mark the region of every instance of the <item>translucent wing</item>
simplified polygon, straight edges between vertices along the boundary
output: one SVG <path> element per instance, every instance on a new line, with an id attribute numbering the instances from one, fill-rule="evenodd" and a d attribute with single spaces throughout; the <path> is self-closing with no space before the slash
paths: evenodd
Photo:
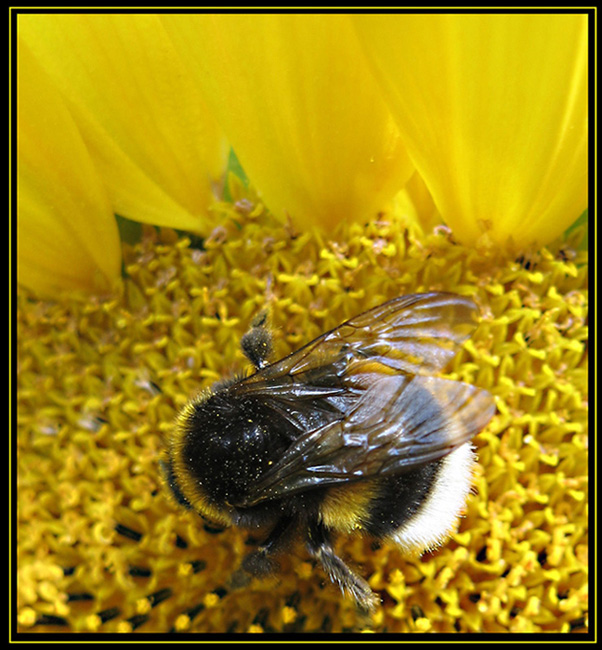
<path id="1" fill-rule="evenodd" d="M 455 355 L 460 344 L 469 337 L 477 326 L 479 313 L 476 304 L 470 298 L 448 293 L 434 292 L 400 297 L 384 303 L 345 322 L 336 328 L 324 334 L 297 351 L 252 376 L 249 382 L 287 375 L 293 377 L 329 363 L 367 359 L 378 362 L 394 370 L 414 374 L 430 374 L 443 368 Z"/>
<path id="2" fill-rule="evenodd" d="M 355 400 L 349 399 L 349 410 L 342 419 L 334 419 L 329 423 L 304 433 L 290 446 L 280 460 L 253 485 L 240 505 L 251 505 L 260 501 L 332 484 L 402 472 L 440 458 L 466 442 L 487 425 L 495 411 L 494 401 L 487 392 L 467 384 L 435 377 L 399 375 L 380 377 Z"/>
<path id="3" fill-rule="evenodd" d="M 250 506 L 260 501 L 326 485 L 402 471 L 436 460 L 472 438 L 490 419 L 494 411 L 493 400 L 487 392 L 466 384 L 429 376 L 453 358 L 459 344 L 470 335 L 477 323 L 477 308 L 470 299 L 450 294 L 432 293 L 408 296 L 393 300 L 348 321 L 280 361 L 233 385 L 231 389 L 240 398 L 254 397 L 286 419 L 296 433 L 282 457 L 250 487 L 241 506 Z"/>

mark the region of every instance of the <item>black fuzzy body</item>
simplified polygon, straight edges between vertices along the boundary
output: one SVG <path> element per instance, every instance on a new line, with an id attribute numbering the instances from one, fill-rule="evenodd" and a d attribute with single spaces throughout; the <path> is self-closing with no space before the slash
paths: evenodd
<path id="1" fill-rule="evenodd" d="M 206 399 L 195 404 L 187 420 L 187 429 L 180 452 L 184 460 L 190 478 L 211 504 L 218 508 L 227 508 L 234 525 L 251 528 L 255 528 L 273 524 L 282 517 L 297 517 L 306 520 L 317 518 L 320 503 L 327 488 L 318 489 L 281 499 L 268 500 L 255 505 L 239 506 L 250 486 L 260 478 L 294 441 L 296 430 L 287 418 L 265 407 L 259 399 L 251 397 L 240 398 L 230 394 L 228 387 L 237 380 L 231 380 L 222 384 Z M 172 472 L 172 490 L 180 501 L 183 495 Z"/>
<path id="2" fill-rule="evenodd" d="M 273 524 L 281 518 L 294 518 L 305 524 L 321 520 L 321 506 L 332 487 L 319 487 L 282 498 L 269 499 L 251 506 L 239 505 L 252 485 L 280 458 L 295 440 L 297 430 L 288 418 L 269 409 L 258 399 L 250 397 L 238 398 L 232 395 L 227 388 L 237 380 L 230 380 L 220 385 L 209 397 L 195 404 L 187 419 L 187 428 L 180 451 L 190 479 L 215 508 L 229 508 L 233 524 L 244 527 L 255 528 Z M 378 539 L 384 539 L 413 516 L 427 497 L 435 479 L 440 463 L 436 461 L 406 472 L 369 481 L 349 481 L 356 489 L 363 482 L 369 485 L 371 496 L 369 505 L 361 515 L 363 532 Z M 169 483 L 176 500 L 189 508 L 191 499 L 183 493 L 170 463 L 167 474 Z"/>

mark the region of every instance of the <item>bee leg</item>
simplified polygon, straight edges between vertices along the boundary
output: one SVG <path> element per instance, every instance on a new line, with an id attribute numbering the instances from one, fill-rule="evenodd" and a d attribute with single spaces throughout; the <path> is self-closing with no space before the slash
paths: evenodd
<path id="1" fill-rule="evenodd" d="M 251 322 L 251 327 L 243 336 L 241 340 L 241 347 L 244 353 L 258 370 L 268 365 L 268 358 L 272 351 L 272 335 L 267 325 L 268 315 L 267 311 L 263 311 Z"/>
<path id="2" fill-rule="evenodd" d="M 244 587 L 250 582 L 252 578 L 260 578 L 275 572 L 279 567 L 278 563 L 273 557 L 285 547 L 296 527 L 296 522 L 293 518 L 283 517 L 277 523 L 263 544 L 255 551 L 247 555 L 243 560 L 240 567 L 237 569 L 231 578 L 231 588 L 237 588 Z"/>
<path id="3" fill-rule="evenodd" d="M 307 547 L 311 555 L 320 562 L 324 570 L 332 582 L 339 586 L 342 592 L 352 597 L 362 612 L 368 613 L 374 610 L 381 600 L 371 589 L 366 581 L 351 570 L 335 553 L 327 530 L 321 524 L 310 525 L 308 533 Z"/>

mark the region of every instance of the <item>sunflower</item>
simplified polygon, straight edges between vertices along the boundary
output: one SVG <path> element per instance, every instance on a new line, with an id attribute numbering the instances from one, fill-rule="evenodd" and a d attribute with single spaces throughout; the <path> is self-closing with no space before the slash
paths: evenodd
<path id="1" fill-rule="evenodd" d="M 17 224 L 16 359 L 17 626 L 18 632 L 567 632 L 588 630 L 588 398 L 587 363 L 588 256 L 582 215 L 587 206 L 587 16 L 583 14 L 217 15 L 17 14 Z M 284 355 L 356 313 L 400 294 L 442 289 L 473 297 L 481 306 L 482 324 L 448 370 L 450 376 L 488 389 L 496 398 L 497 415 L 474 440 L 479 460 L 464 516 L 446 546 L 417 558 L 360 537 L 338 539 L 338 551 L 357 567 L 383 601 L 368 620 L 337 592 L 299 547 L 283 559 L 281 572 L 242 591 L 227 590 L 229 575 L 255 539 L 246 530 L 214 528 L 174 504 L 163 481 L 159 460 L 177 413 L 196 392 L 246 365 L 238 341 L 256 314 L 269 303 L 275 328 L 275 356 Z"/>

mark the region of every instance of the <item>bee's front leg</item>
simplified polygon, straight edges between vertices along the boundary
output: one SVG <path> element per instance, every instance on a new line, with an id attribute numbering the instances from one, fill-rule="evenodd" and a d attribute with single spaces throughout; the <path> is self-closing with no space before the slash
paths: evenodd
<path id="1" fill-rule="evenodd" d="M 230 587 L 239 588 L 246 586 L 254 578 L 260 578 L 278 571 L 279 565 L 274 556 L 283 549 L 290 540 L 296 528 L 296 521 L 291 517 L 282 517 L 276 524 L 266 540 L 257 550 L 247 555 L 243 560 L 240 566 L 232 576 Z"/>
<path id="2" fill-rule="evenodd" d="M 324 570 L 332 582 L 338 585 L 343 592 L 355 599 L 358 606 L 362 611 L 369 612 L 373 611 L 380 601 L 378 597 L 371 589 L 366 581 L 352 571 L 334 551 L 329 534 L 325 527 L 317 523 L 309 526 L 307 542 L 307 547 L 311 555 L 320 562 Z"/>

